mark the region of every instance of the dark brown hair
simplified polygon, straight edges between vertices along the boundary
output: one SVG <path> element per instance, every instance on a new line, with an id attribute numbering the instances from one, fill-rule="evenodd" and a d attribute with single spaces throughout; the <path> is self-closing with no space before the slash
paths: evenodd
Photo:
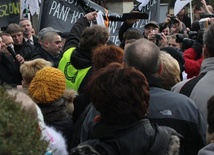
<path id="1" fill-rule="evenodd" d="M 95 26 L 88 27 L 84 30 L 81 36 L 80 41 L 80 49 L 85 50 L 90 50 L 95 49 L 98 45 L 102 45 L 106 44 L 107 41 L 109 37 L 109 33 L 107 28 L 105 27 L 104 27 L 97 25 L 93 25 Z"/>
<path id="2" fill-rule="evenodd" d="M 22 28 L 17 24 L 16 23 L 13 23 L 9 24 L 6 30 L 6 32 L 10 34 L 19 32 L 23 32 Z"/>
<path id="3" fill-rule="evenodd" d="M 90 85 L 91 100 L 95 107 L 101 114 L 101 121 L 107 124 L 111 124 L 115 125 L 122 124 L 131 124 L 136 122 L 144 118 L 147 113 L 149 104 L 149 97 L 150 99 L 149 91 L 149 87 L 146 79 L 144 75 L 133 67 L 128 67 L 118 63 L 112 63 L 106 67 L 99 70 L 93 76 Z"/>

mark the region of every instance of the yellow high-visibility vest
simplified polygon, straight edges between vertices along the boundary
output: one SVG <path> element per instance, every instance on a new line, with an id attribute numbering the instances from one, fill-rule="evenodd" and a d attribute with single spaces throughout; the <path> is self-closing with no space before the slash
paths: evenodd
<path id="1" fill-rule="evenodd" d="M 66 86 L 67 88 L 71 88 L 77 91 L 78 91 L 79 87 L 83 80 L 86 75 L 91 67 L 92 66 L 82 69 L 77 69 L 71 64 L 70 59 L 73 52 L 73 51 L 77 48 L 73 47 L 65 51 L 62 58 L 59 63 L 58 68 L 59 69 L 63 72 L 66 78 Z"/>

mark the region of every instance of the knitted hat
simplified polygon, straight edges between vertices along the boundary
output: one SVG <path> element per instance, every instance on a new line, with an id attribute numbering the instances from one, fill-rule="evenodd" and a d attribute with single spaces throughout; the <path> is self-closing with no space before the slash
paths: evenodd
<path id="1" fill-rule="evenodd" d="M 66 80 L 64 75 L 63 72 L 58 69 L 51 67 L 44 67 L 44 68 L 38 71 L 35 76 L 31 82 L 31 83 L 28 90 L 29 95 L 37 104 L 42 103 L 42 104 L 49 103 L 53 102 L 61 98 L 66 88 Z"/>

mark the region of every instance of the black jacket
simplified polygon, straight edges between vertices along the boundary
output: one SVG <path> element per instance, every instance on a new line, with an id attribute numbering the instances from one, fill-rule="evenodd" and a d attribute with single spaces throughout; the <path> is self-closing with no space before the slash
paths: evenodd
<path id="1" fill-rule="evenodd" d="M 19 45 L 14 45 L 14 49 L 16 53 L 16 54 L 20 54 L 24 59 L 25 60 L 32 60 L 32 58 L 35 53 L 35 47 L 27 42 L 23 39 L 23 43 Z"/>
<path id="2" fill-rule="evenodd" d="M 44 49 L 41 47 L 37 47 L 39 48 L 36 48 L 34 56 L 33 55 L 32 59 L 41 58 L 46 59 L 44 60 L 50 61 L 53 65 L 53 67 L 57 68 L 60 60 L 62 58 L 62 54 L 60 54 L 56 57 L 55 57 L 50 54 Z"/>
<path id="3" fill-rule="evenodd" d="M 179 140 L 178 135 L 173 129 L 166 127 L 159 127 L 155 124 L 151 124 L 148 119 L 143 119 L 133 124 L 127 125 L 107 125 L 100 122 L 95 123 L 91 126 L 90 131 L 91 135 L 89 140 L 82 144 L 89 144 L 102 155 L 164 155 L 168 154 L 171 155 L 171 152 L 179 152 L 179 143 L 176 144 L 172 143 L 173 135 Z M 172 149 L 171 145 L 178 146 L 177 148 L 175 147 Z"/>
<path id="4" fill-rule="evenodd" d="M 71 64 L 78 70 L 78 69 L 82 69 L 87 68 L 92 66 L 92 54 L 91 56 L 92 51 L 88 50 L 89 51 L 83 50 L 82 51 L 79 47 L 79 43 L 81 35 L 83 31 L 86 27 L 90 26 L 90 24 L 86 18 L 84 17 L 82 17 L 74 24 L 69 33 L 63 49 L 64 52 L 68 50 L 69 48 L 76 47 L 71 56 L 70 59 Z M 83 79 L 79 87 L 78 91 L 79 95 L 74 99 L 74 110 L 73 114 L 74 122 L 76 121 L 85 108 L 90 102 L 90 99 L 87 93 L 87 83 L 92 73 L 92 69 L 89 69 L 89 70 Z"/>
<path id="5" fill-rule="evenodd" d="M 71 118 L 67 112 L 65 105 L 65 103 L 64 99 L 60 98 L 62 99 L 60 99 L 56 101 L 51 103 L 37 104 L 41 110 L 44 117 L 44 120 L 47 125 L 50 126 L 54 127 L 58 132 L 62 133 L 63 137 L 66 139 L 67 149 L 70 150 L 70 146 L 72 138 L 73 130 L 73 122 Z"/>
<path id="6" fill-rule="evenodd" d="M 79 43 L 82 32 L 85 28 L 89 26 L 89 24 L 88 20 L 84 17 L 83 17 L 79 19 L 73 26 L 66 41 L 64 46 L 64 50 L 62 51 L 65 51 L 72 47 L 76 47 L 76 50 L 74 50 L 71 56 L 71 64 L 77 69 L 81 69 L 86 68 L 92 66 L 92 54 L 91 56 L 92 51 L 86 50 L 84 50 L 84 51 L 79 48 Z"/>
<path id="7" fill-rule="evenodd" d="M 8 57 L 4 56 L 6 55 L 0 54 L 0 82 L 1 86 L 3 84 L 8 84 L 13 86 L 20 85 L 22 80 L 22 77 L 19 71 L 19 63 L 18 63 L 14 60 L 12 56 Z"/>
<path id="8" fill-rule="evenodd" d="M 65 52 L 67 50 L 72 47 L 76 47 L 76 48 L 73 52 L 70 59 L 71 64 L 77 69 L 83 69 L 92 66 L 92 54 L 91 56 L 92 51 L 88 50 L 88 51 L 86 50 L 84 51 L 79 48 L 79 43 L 81 35 L 84 29 L 90 25 L 89 21 L 85 17 L 81 17 L 73 26 L 69 33 L 68 37 L 65 43 L 63 51 Z M 79 94 L 85 92 L 85 86 L 91 74 L 91 69 L 90 69 L 84 78 L 78 90 Z"/>
<path id="9" fill-rule="evenodd" d="M 40 42 L 39 44 L 39 39 L 37 37 L 33 36 L 33 39 L 34 45 L 37 49 L 37 47 L 41 47 Z"/>

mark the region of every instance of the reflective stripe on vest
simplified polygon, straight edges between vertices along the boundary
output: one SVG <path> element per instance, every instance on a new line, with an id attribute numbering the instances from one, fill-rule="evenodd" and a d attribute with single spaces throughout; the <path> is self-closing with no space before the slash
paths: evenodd
<path id="1" fill-rule="evenodd" d="M 64 74 L 66 78 L 66 86 L 67 88 L 71 88 L 77 91 L 78 91 L 79 87 L 83 80 L 86 75 L 91 67 L 86 68 L 82 69 L 77 69 L 70 63 L 70 59 L 73 52 L 76 48 L 74 46 L 73 48 L 69 48 L 68 50 L 64 52 L 63 56 L 59 63 L 58 69 L 60 69 Z"/>

